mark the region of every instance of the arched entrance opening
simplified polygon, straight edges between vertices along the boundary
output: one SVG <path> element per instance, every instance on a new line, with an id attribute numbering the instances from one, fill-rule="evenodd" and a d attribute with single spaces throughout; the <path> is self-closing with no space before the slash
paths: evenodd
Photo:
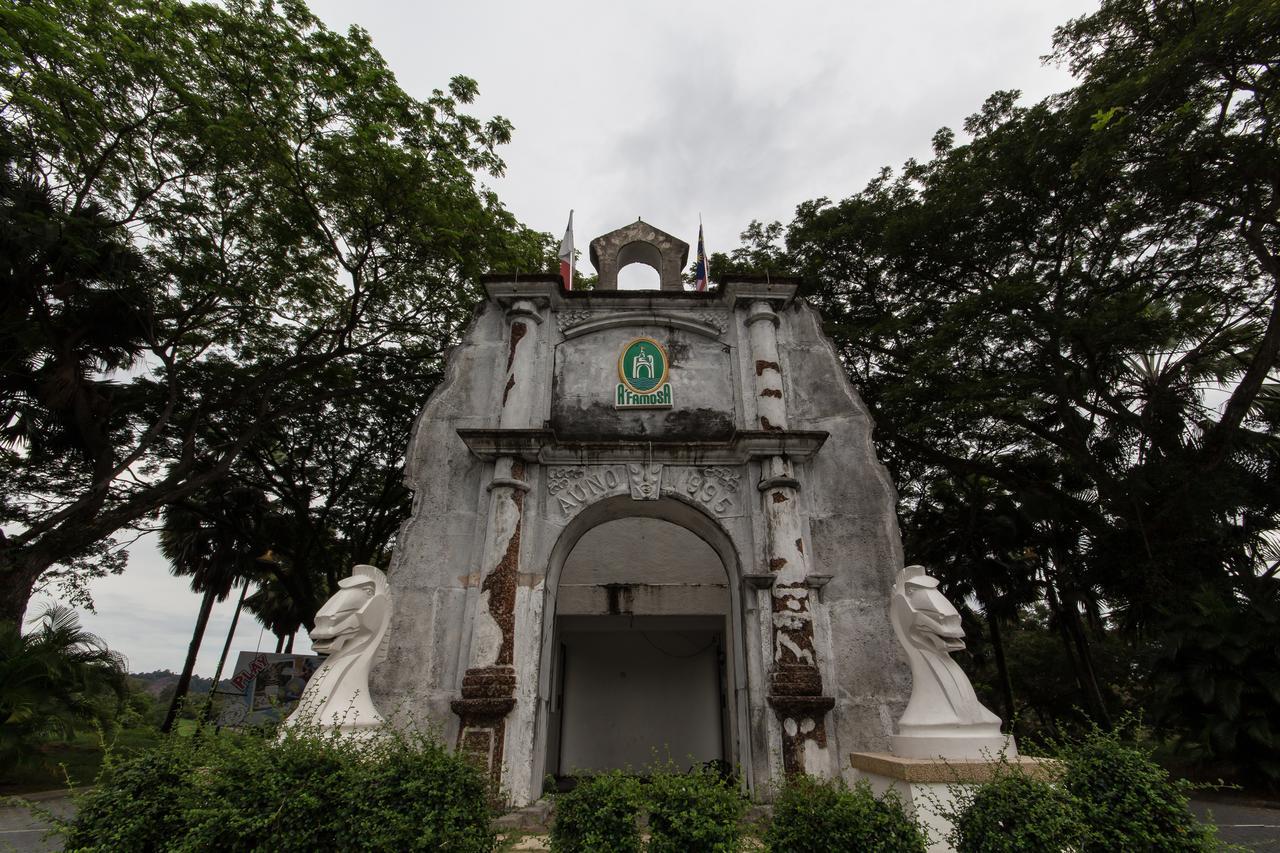
<path id="1" fill-rule="evenodd" d="M 733 579 L 739 575 L 736 556 L 726 534 L 702 512 L 677 500 L 635 501 L 624 495 L 590 506 L 562 533 L 549 568 L 544 628 L 539 732 L 544 766 L 541 772 L 564 780 L 580 772 L 628 768 L 636 771 L 668 759 L 681 768 L 713 761 L 741 766 L 750 762 L 739 745 L 746 685 L 739 598 Z"/>

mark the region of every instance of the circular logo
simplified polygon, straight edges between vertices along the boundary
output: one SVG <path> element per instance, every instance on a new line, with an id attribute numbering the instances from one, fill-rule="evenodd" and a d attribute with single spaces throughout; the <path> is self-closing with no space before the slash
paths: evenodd
<path id="1" fill-rule="evenodd" d="M 662 345 L 650 338 L 637 338 L 628 343 L 623 349 L 618 362 L 618 371 L 621 382 L 635 394 L 648 394 L 661 386 L 667 381 L 668 365 L 667 353 Z"/>

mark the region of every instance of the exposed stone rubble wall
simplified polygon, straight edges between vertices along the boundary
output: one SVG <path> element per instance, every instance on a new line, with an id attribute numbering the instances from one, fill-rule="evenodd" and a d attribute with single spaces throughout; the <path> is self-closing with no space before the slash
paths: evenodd
<path id="1" fill-rule="evenodd" d="M 824 693 L 814 630 L 815 609 L 811 606 L 810 561 L 804 547 L 799 501 L 800 484 L 787 455 L 763 458 L 759 483 L 768 542 L 767 572 L 772 575 L 771 618 L 773 641 L 768 700 L 779 719 L 785 773 L 807 772 L 823 776 L 831 775 L 831 764 L 825 719 L 835 700 Z M 781 321 L 769 302 L 762 300 L 748 304 L 745 322 L 750 332 L 758 422 L 762 431 L 786 431 L 788 422 L 784 377 L 779 360 L 777 329 Z"/>

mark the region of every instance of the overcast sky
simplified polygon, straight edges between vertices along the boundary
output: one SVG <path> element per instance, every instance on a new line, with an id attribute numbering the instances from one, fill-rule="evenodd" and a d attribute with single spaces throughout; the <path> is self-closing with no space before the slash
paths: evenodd
<path id="1" fill-rule="evenodd" d="M 717 2 L 429 3 L 325 0 L 311 6 L 332 29 L 357 24 L 367 30 L 408 93 L 423 99 L 458 73 L 477 79 L 482 95 L 471 111 L 478 116 L 503 115 L 515 124 L 514 140 L 504 151 L 506 177 L 489 181 L 516 216 L 530 227 L 560 235 L 573 207 L 580 273 L 592 273 L 585 249 L 592 238 L 640 217 L 694 245 L 701 213 L 709 252 L 732 250 L 743 227 L 752 219 L 789 221 L 797 203 L 823 195 L 837 200 L 857 191 L 884 166 L 929 155 L 932 133 L 944 125 L 956 128 L 996 89 L 1019 89 L 1030 102 L 1071 85 L 1065 71 L 1040 64 L 1056 26 L 1097 6 L 1082 0 L 1001 0 L 997 2 Z M 152 545 L 145 539 L 132 547 L 128 571 L 94 585 L 98 614 L 85 614 L 84 623 L 129 658 L 131 670 L 180 669 L 199 602 L 182 580 L 172 578 Z M 216 609 L 196 672 L 211 676 L 229 624 L 233 601 Z M 232 648 L 273 650 L 275 641 L 250 617 L 244 618 Z M 623 286 L 656 282 L 656 274 L 636 264 L 623 274 Z M 310 651 L 305 636 L 295 648 Z"/>

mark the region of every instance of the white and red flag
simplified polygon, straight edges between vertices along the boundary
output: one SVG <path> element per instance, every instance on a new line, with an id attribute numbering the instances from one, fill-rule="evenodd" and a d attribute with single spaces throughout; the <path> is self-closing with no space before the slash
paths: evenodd
<path id="1" fill-rule="evenodd" d="M 566 290 L 573 290 L 573 283 L 574 251 L 573 230 L 573 211 L 571 210 L 567 227 L 559 249 L 560 273 Z"/>

